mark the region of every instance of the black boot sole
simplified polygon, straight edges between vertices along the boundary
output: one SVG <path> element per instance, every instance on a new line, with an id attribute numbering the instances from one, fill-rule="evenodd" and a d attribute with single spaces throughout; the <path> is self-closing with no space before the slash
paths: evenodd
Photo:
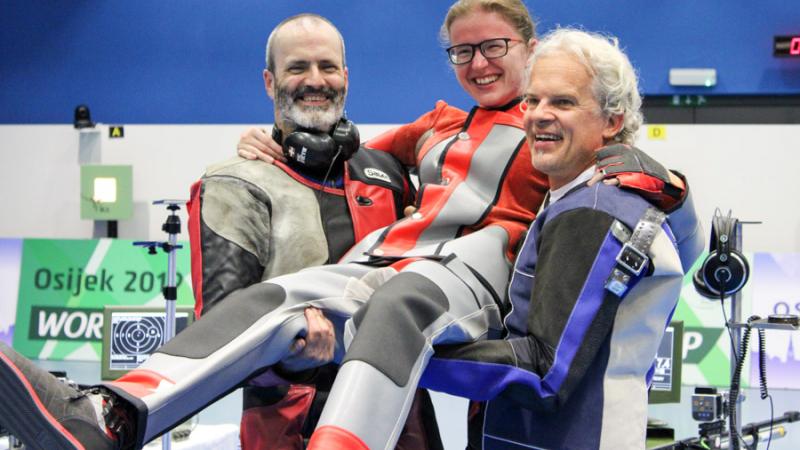
<path id="1" fill-rule="evenodd" d="M 38 396 L 28 381 L 14 363 L 5 355 L 0 352 L 0 400 L 0 422 L 16 437 L 24 443 L 27 449 L 43 450 L 84 449 L 82 445 L 47 412 Z"/>

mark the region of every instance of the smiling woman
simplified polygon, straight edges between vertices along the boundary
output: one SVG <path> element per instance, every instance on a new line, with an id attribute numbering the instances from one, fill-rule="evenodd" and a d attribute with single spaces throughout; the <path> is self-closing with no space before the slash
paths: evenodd
<path id="1" fill-rule="evenodd" d="M 449 40 L 452 45 L 448 51 L 457 79 L 466 92 L 481 106 L 489 108 L 502 106 L 510 102 L 521 94 L 525 81 L 525 68 L 526 60 L 536 43 L 534 38 L 525 39 L 517 29 L 501 14 L 482 9 L 472 9 L 451 21 L 449 29 Z"/>

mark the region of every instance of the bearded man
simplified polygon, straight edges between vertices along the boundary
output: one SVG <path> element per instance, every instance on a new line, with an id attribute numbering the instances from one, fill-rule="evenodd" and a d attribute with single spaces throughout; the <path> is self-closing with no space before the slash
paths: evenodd
<path id="1" fill-rule="evenodd" d="M 404 166 L 387 153 L 359 147 L 356 127 L 343 117 L 348 77 L 343 39 L 337 29 L 326 19 L 309 13 L 286 19 L 273 30 L 267 41 L 264 81 L 267 94 L 273 99 L 275 122 L 272 135 L 286 150 L 285 161 L 270 165 L 237 157 L 210 166 L 203 178 L 192 187 L 189 228 L 192 247 L 192 269 L 197 315 L 204 314 L 235 291 L 283 274 L 327 263 L 335 263 L 355 243 L 369 232 L 400 219 L 403 209 L 414 197 Z M 242 448 L 300 449 L 316 423 L 306 418 L 317 416 L 335 373 L 335 366 L 326 366 L 319 370 L 304 371 L 332 360 L 334 351 L 333 326 L 317 308 L 307 308 L 304 315 L 309 325 L 306 336 L 295 341 L 291 351 L 295 354 L 244 388 L 244 407 L 241 425 Z M 425 427 L 416 418 L 410 422 L 413 437 L 406 438 L 407 448 L 428 448 L 420 438 L 429 432 L 432 443 L 439 440 L 434 422 Z M 260 386 L 277 382 L 279 386 Z M 419 400 L 428 405 L 427 396 Z M 295 384 L 280 382 L 281 378 Z"/>

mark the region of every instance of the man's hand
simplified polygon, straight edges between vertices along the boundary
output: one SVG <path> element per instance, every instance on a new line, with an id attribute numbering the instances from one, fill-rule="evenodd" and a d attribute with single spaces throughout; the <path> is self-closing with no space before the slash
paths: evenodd
<path id="1" fill-rule="evenodd" d="M 686 191 L 684 181 L 666 169 L 659 163 L 638 148 L 622 144 L 615 144 L 600 149 L 596 154 L 598 171 L 603 175 L 593 177 L 592 183 L 602 178 L 606 184 L 616 184 L 623 188 L 636 191 L 661 209 L 668 212 L 680 203 Z"/>
<path id="2" fill-rule="evenodd" d="M 304 312 L 307 323 L 307 332 L 305 337 L 298 337 L 290 346 L 289 355 L 280 362 L 280 370 L 287 372 L 299 372 L 307 369 L 314 368 L 327 364 L 333 360 L 336 342 L 333 324 L 323 314 L 319 309 L 309 307 Z"/>
<path id="3" fill-rule="evenodd" d="M 264 129 L 252 127 L 246 130 L 240 137 L 237 147 L 237 151 L 238 155 L 246 159 L 252 160 L 259 159 L 267 163 L 272 164 L 276 159 L 285 163 L 286 160 L 283 154 L 282 147 L 272 139 L 271 135 L 267 133 Z"/>

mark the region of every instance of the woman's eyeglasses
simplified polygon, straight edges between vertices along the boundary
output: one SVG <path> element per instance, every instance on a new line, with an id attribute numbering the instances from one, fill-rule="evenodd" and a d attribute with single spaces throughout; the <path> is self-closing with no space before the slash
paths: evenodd
<path id="1" fill-rule="evenodd" d="M 455 65 L 467 64 L 473 60 L 477 48 L 486 59 L 493 59 L 505 56 L 508 52 L 509 42 L 523 42 L 519 40 L 508 38 L 495 38 L 483 41 L 477 44 L 461 44 L 450 47 L 446 49 L 450 62 Z"/>

